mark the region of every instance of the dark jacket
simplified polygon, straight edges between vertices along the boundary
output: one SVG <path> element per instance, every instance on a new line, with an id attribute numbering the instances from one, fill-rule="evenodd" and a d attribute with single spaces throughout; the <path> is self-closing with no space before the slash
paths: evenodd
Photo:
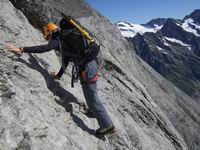
<path id="1" fill-rule="evenodd" d="M 59 45 L 59 41 L 56 39 L 52 40 L 48 43 L 49 44 L 36 46 L 29 47 L 25 47 L 23 48 L 24 52 L 29 53 L 42 53 L 47 52 L 51 50 L 55 50 L 58 51 L 60 50 Z M 61 77 L 63 74 L 68 65 L 69 61 L 69 58 L 67 57 L 63 57 L 63 59 L 64 59 L 62 63 L 63 63 L 57 75 L 59 77 Z"/>
<path id="2" fill-rule="evenodd" d="M 24 47 L 24 52 L 29 53 L 42 53 L 47 52 L 51 50 L 55 50 L 61 52 L 62 60 L 62 65 L 57 75 L 59 77 L 61 77 L 66 69 L 68 65 L 69 61 L 74 62 L 77 66 L 77 62 L 82 71 L 82 69 L 88 62 L 94 60 L 99 52 L 99 46 L 95 43 L 90 44 L 88 47 L 88 49 L 91 49 L 92 51 L 82 58 L 75 56 L 71 53 L 69 52 L 75 51 L 77 44 L 73 46 L 73 40 L 70 40 L 69 44 L 67 46 L 62 39 L 61 41 L 60 39 L 57 35 L 57 37 L 53 37 L 53 38 L 48 44 L 44 45 L 28 47 Z"/>

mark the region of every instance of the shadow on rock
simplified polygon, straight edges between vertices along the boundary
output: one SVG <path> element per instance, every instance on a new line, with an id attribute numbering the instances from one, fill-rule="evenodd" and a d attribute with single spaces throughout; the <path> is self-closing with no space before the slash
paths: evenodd
<path id="1" fill-rule="evenodd" d="M 47 86 L 47 87 L 55 96 L 59 97 L 59 101 L 57 100 L 55 100 L 58 104 L 64 107 L 67 112 L 70 112 L 70 114 L 73 119 L 73 120 L 82 130 L 87 132 L 92 135 L 95 135 L 95 130 L 93 130 L 87 127 L 81 119 L 73 113 L 73 108 L 71 104 L 69 103 L 74 103 L 80 105 L 80 103 L 72 94 L 67 91 L 62 87 L 60 86 L 59 82 L 55 81 L 53 78 L 46 69 L 43 68 L 38 62 L 38 61 L 33 55 L 29 54 L 30 57 L 29 60 L 30 63 L 27 62 L 18 56 L 17 55 L 18 59 L 11 57 L 10 58 L 16 61 L 17 61 L 21 62 L 25 64 L 30 68 L 36 70 L 41 73 L 41 74 L 44 78 L 46 82 Z"/>

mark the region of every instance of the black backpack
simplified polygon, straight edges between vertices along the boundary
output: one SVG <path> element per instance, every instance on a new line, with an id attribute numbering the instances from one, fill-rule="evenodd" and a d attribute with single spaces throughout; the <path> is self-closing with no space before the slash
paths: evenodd
<path id="1" fill-rule="evenodd" d="M 60 35 L 60 39 L 62 43 L 63 49 L 64 54 L 67 55 L 72 58 L 75 58 L 79 59 L 86 56 L 89 51 L 88 51 L 90 47 L 89 48 L 89 44 L 87 40 L 80 32 L 75 29 L 71 30 L 67 30 L 61 31 Z"/>
<path id="2" fill-rule="evenodd" d="M 95 36 L 84 27 L 74 18 L 70 16 L 67 16 L 62 13 L 61 14 L 63 17 L 60 22 L 61 33 L 60 34 L 60 38 L 64 46 L 63 50 L 67 49 L 66 50 L 68 51 L 63 51 L 65 54 L 75 59 L 78 59 L 78 62 L 82 62 L 86 63 L 94 59 L 96 60 L 99 65 L 102 61 L 102 54 L 100 50 L 100 47 L 99 42 Z"/>

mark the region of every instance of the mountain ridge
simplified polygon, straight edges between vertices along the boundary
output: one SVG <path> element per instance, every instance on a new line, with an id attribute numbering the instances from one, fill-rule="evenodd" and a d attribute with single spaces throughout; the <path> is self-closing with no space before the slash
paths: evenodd
<path id="1" fill-rule="evenodd" d="M 144 38 L 142 43 L 141 38 L 136 36 L 140 36 L 135 34 L 127 36 L 122 32 L 128 32 L 128 30 L 121 30 L 122 27 L 118 26 L 124 36 L 134 45 L 137 54 L 153 67 L 157 71 L 166 78 L 177 86 L 182 90 L 199 101 L 198 95 L 199 87 L 199 68 L 196 66 L 199 66 L 199 54 L 200 50 L 199 46 L 200 42 L 199 33 L 200 26 L 198 24 L 194 19 L 199 15 L 200 18 L 200 10 L 194 10 L 191 14 L 186 16 L 182 20 L 170 18 L 165 19 L 161 19 L 161 23 L 162 27 L 155 32 L 148 32 L 148 30 L 141 34 Z M 146 48 L 138 45 L 138 44 L 142 45 L 146 45 Z M 154 19 L 155 22 L 158 19 Z M 140 39 L 140 41 L 136 42 Z"/>

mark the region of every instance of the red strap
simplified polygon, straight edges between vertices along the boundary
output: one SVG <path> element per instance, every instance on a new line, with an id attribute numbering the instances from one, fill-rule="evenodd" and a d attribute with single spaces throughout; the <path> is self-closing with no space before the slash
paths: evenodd
<path id="1" fill-rule="evenodd" d="M 99 75 L 97 73 L 92 79 L 90 82 L 95 82 L 99 79 Z"/>

